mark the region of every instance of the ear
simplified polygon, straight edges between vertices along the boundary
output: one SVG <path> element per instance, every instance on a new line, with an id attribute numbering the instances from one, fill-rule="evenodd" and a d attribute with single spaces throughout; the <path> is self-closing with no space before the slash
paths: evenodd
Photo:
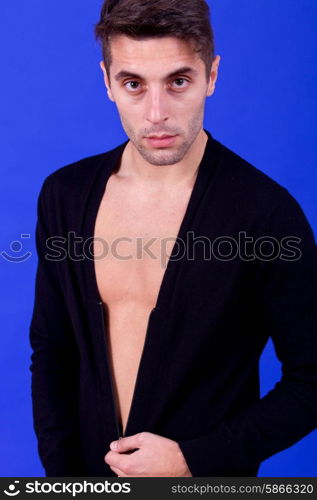
<path id="1" fill-rule="evenodd" d="M 214 58 L 211 69 L 210 77 L 208 85 L 207 94 L 207 96 L 211 96 L 214 92 L 215 91 L 215 87 L 218 75 L 218 71 L 220 60 L 221 59 L 219 55 Z"/>
<path id="2" fill-rule="evenodd" d="M 100 63 L 100 67 L 103 73 L 104 81 L 105 85 L 107 89 L 107 93 L 110 100 L 114 102 L 114 99 L 112 94 L 111 87 L 107 72 L 105 66 L 103 59 Z"/>

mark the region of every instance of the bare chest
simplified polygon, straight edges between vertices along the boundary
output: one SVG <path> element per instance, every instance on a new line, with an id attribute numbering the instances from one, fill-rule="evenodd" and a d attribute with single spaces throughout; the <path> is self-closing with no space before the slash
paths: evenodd
<path id="1" fill-rule="evenodd" d="M 150 309 L 154 307 L 167 263 L 184 216 L 190 195 L 190 190 L 176 194 L 156 194 L 152 199 L 147 197 L 139 199 L 137 195 L 118 192 L 118 187 L 110 186 L 105 192 L 96 220 L 94 250 L 96 275 L 99 291 L 103 301 L 110 306 L 122 302 L 135 301 Z"/>
<path id="2" fill-rule="evenodd" d="M 97 284 L 105 308 L 110 357 L 110 367 L 112 371 L 117 409 L 123 430 L 125 429 L 130 409 L 138 368 L 142 354 L 150 311 L 154 308 L 167 264 L 189 201 L 191 189 L 172 193 L 157 193 L 150 195 L 125 189 L 110 178 L 96 217 L 94 240 L 94 261 Z"/>

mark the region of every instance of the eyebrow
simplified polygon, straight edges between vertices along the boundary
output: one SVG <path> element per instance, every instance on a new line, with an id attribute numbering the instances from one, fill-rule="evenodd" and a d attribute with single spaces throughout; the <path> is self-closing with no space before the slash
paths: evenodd
<path id="1" fill-rule="evenodd" d="M 178 69 L 167 75 L 165 78 L 169 79 L 180 74 L 198 74 L 197 70 L 191 67 L 186 66 Z M 131 72 L 124 70 L 119 71 L 115 76 L 115 80 L 118 81 L 124 78 L 133 78 L 140 79 L 140 80 L 144 79 L 141 75 Z"/>

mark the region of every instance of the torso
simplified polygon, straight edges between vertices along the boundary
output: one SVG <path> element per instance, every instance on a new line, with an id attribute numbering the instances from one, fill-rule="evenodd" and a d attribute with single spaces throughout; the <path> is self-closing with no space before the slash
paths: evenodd
<path id="1" fill-rule="evenodd" d="M 109 178 L 97 215 L 94 236 L 107 242 L 109 250 L 106 256 L 101 256 L 106 247 L 97 240 L 94 244 L 95 267 L 97 283 L 100 295 L 103 301 L 106 314 L 109 347 L 112 375 L 114 380 L 116 401 L 124 433 L 130 408 L 145 337 L 149 315 L 155 305 L 169 256 L 171 252 L 189 201 L 193 185 L 164 192 L 149 192 L 132 186 L 130 182 L 115 174 Z M 149 248 L 153 258 L 141 250 L 152 238 L 157 239 Z M 117 244 L 117 256 L 110 248 L 114 241 L 120 238 L 130 238 Z M 163 251 L 160 250 L 163 238 L 168 238 Z M 122 256 L 131 256 L 124 260 Z"/>

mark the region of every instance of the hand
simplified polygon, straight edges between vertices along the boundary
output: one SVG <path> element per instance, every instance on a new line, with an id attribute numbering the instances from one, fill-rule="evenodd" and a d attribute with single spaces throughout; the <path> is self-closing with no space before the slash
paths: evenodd
<path id="1" fill-rule="evenodd" d="M 118 476 L 129 477 L 191 477 L 192 475 L 188 467 L 184 457 L 177 442 L 167 438 L 148 432 L 142 432 L 137 434 L 123 438 L 110 444 L 110 450 L 104 457 L 105 461 Z M 138 449 L 130 454 L 124 453 L 134 449 Z"/>

